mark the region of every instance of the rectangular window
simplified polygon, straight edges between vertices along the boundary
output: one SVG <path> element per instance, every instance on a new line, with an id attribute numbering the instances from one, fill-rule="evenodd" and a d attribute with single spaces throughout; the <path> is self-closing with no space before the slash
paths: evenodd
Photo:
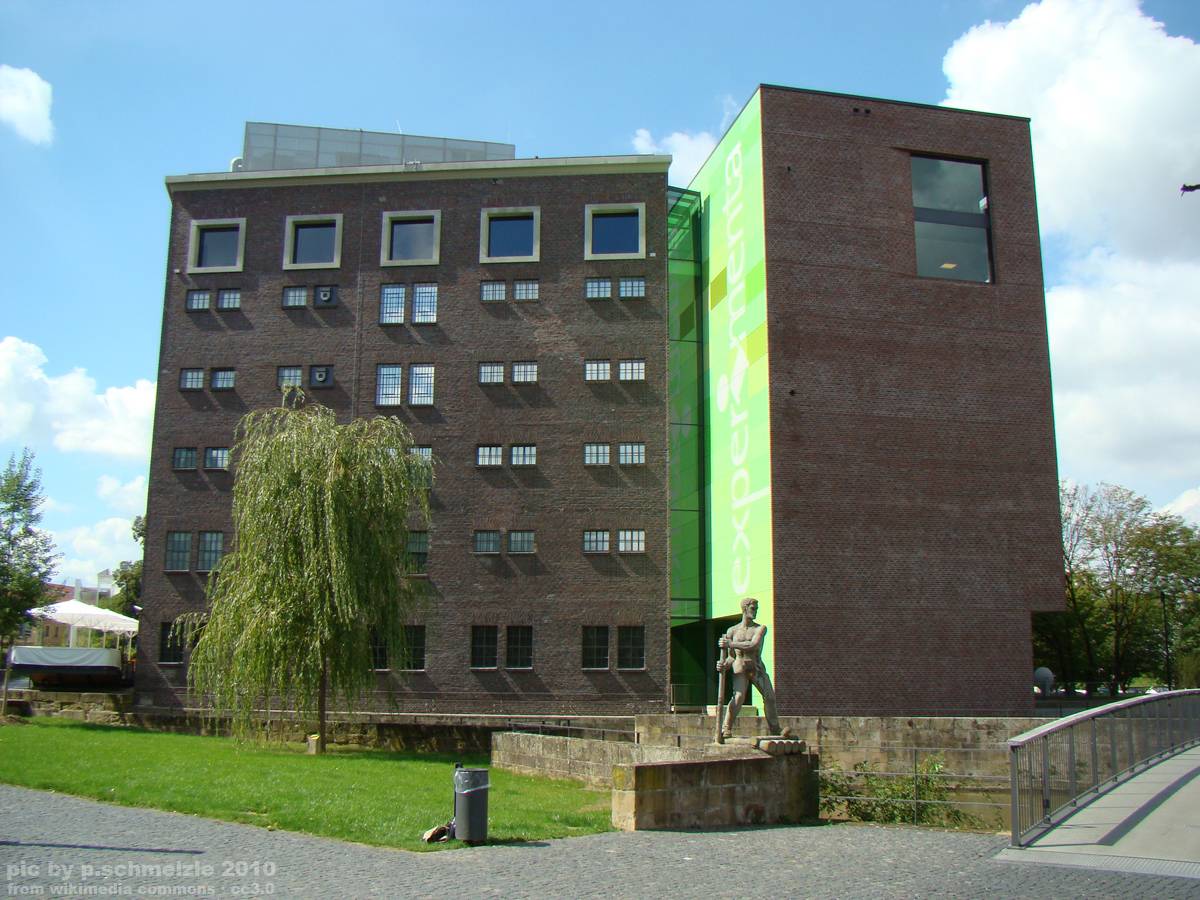
<path id="1" fill-rule="evenodd" d="M 641 442 L 629 442 L 618 444 L 618 461 L 620 465 L 643 465 L 645 462 L 645 444 Z"/>
<path id="2" fill-rule="evenodd" d="M 180 390 L 202 390 L 204 386 L 204 369 L 182 369 L 180 377 Z"/>
<path id="3" fill-rule="evenodd" d="M 583 532 L 583 553 L 609 553 L 609 542 L 610 536 L 608 530 L 589 530 Z"/>
<path id="4" fill-rule="evenodd" d="M 607 669 L 609 665 L 609 631 L 608 626 L 586 626 L 582 627 L 582 669 Z"/>
<path id="5" fill-rule="evenodd" d="M 432 405 L 434 401 L 434 383 L 435 369 L 433 365 L 427 364 L 410 365 L 409 394 L 409 405 Z"/>
<path id="6" fill-rule="evenodd" d="M 525 384 L 536 383 L 538 380 L 538 363 L 535 361 L 522 361 L 512 363 L 512 380 L 514 384 Z"/>
<path id="7" fill-rule="evenodd" d="M 179 664 L 183 662 L 184 641 L 181 634 L 173 634 L 173 622 L 164 621 L 160 623 L 160 631 L 159 662 L 166 664 Z"/>
<path id="8" fill-rule="evenodd" d="M 308 290 L 306 286 L 290 286 L 283 289 L 282 300 L 282 304 L 283 308 L 301 308 L 306 306 L 307 300 Z"/>
<path id="9" fill-rule="evenodd" d="M 216 569 L 223 554 L 223 545 L 224 533 L 217 531 L 200 531 L 199 536 L 197 567 L 197 571 L 206 572 Z"/>
<path id="10" fill-rule="evenodd" d="M 610 381 L 610 360 L 590 359 L 592 360 L 585 360 L 585 365 L 584 374 L 586 382 Z"/>
<path id="11" fill-rule="evenodd" d="M 211 388 L 214 390 L 232 390 L 235 386 L 236 370 L 227 368 L 228 369 L 213 369 L 211 375 Z"/>
<path id="12" fill-rule="evenodd" d="M 191 546 L 192 536 L 190 532 L 170 531 L 166 533 L 165 554 L 165 571 L 186 571 L 190 568 Z"/>
<path id="13" fill-rule="evenodd" d="M 609 465 L 610 444 L 605 443 L 584 443 L 584 465 Z"/>
<path id="14" fill-rule="evenodd" d="M 482 281 L 480 287 L 480 298 L 482 302 L 497 302 L 506 300 L 506 282 L 502 281 Z"/>
<path id="15" fill-rule="evenodd" d="M 618 642 L 618 652 L 617 669 L 645 669 L 645 631 L 644 626 L 618 626 L 617 632 Z"/>
<path id="16" fill-rule="evenodd" d="M 504 363 L 500 362 L 485 362 L 479 364 L 479 384 L 504 384 Z"/>
<path id="17" fill-rule="evenodd" d="M 317 215 L 288 216 L 285 225 L 285 248 L 283 266 L 284 270 L 334 268 L 340 267 L 342 219 L 342 214 L 321 214 Z"/>
<path id="18" fill-rule="evenodd" d="M 204 464 L 204 468 L 214 470 L 228 470 L 230 451 L 228 447 L 205 447 Z"/>
<path id="19" fill-rule="evenodd" d="M 207 290 L 188 290 L 186 297 L 185 307 L 187 311 L 201 311 L 210 309 L 211 296 L 211 292 Z"/>
<path id="20" fill-rule="evenodd" d="M 646 254 L 645 239 L 645 203 L 604 203 L 585 205 L 585 237 L 584 256 L 585 260 L 644 258 Z"/>
<path id="21" fill-rule="evenodd" d="M 989 207 L 984 166 L 978 163 L 913 156 L 911 166 L 915 238 L 918 276 L 988 283 L 992 282 Z"/>
<path id="22" fill-rule="evenodd" d="M 379 320 L 380 324 L 402 324 L 404 319 L 406 296 L 406 289 L 404 285 L 392 284 L 381 285 L 380 296 L 380 309 Z"/>
<path id="23" fill-rule="evenodd" d="M 227 219 L 193 220 L 190 229 L 188 263 L 187 270 L 188 274 L 202 272 L 213 273 L 241 271 L 243 266 L 246 218 L 233 218 Z"/>
<path id="24" fill-rule="evenodd" d="M 640 529 L 618 530 L 618 545 L 617 549 L 619 553 L 641 553 L 645 552 L 645 531 Z"/>
<path id="25" fill-rule="evenodd" d="M 531 466 L 536 465 L 537 450 L 536 445 L 512 445 L 510 460 L 512 466 Z"/>
<path id="26" fill-rule="evenodd" d="M 531 554 L 535 553 L 535 531 L 520 530 L 522 531 L 508 531 L 508 552 L 511 554 Z"/>
<path id="27" fill-rule="evenodd" d="M 539 281 L 535 279 L 514 280 L 513 293 L 513 299 L 516 301 L 535 301 L 539 299 Z"/>
<path id="28" fill-rule="evenodd" d="M 438 283 L 421 283 L 413 285 L 413 303 L 412 320 L 414 324 L 425 324 L 436 323 L 437 319 L 438 289 Z"/>
<path id="29" fill-rule="evenodd" d="M 471 626 L 471 668 L 478 669 L 493 669 L 498 667 L 498 626 Z"/>
<path id="30" fill-rule="evenodd" d="M 506 630 L 506 669 L 533 669 L 533 626 L 517 626 L 509 625 Z"/>
<path id="31" fill-rule="evenodd" d="M 404 629 L 404 643 L 403 654 L 397 667 L 403 671 L 423 671 L 426 667 L 426 637 L 424 625 L 407 625 Z"/>
<path id="32" fill-rule="evenodd" d="M 641 359 L 630 359 L 628 360 L 621 360 L 619 364 L 618 377 L 620 381 L 645 381 L 645 361 Z"/>
<path id="33" fill-rule="evenodd" d="M 194 470 L 197 466 L 197 448 L 193 447 L 179 447 L 173 449 L 172 462 L 172 468 L 178 470 Z"/>
<path id="34" fill-rule="evenodd" d="M 619 296 L 622 298 L 645 298 L 646 283 L 644 277 L 622 277 L 619 281 Z"/>
<path id="35" fill-rule="evenodd" d="M 372 669 L 376 671 L 384 671 L 389 669 L 389 663 L 386 643 L 372 627 L 369 633 L 369 639 L 372 658 Z"/>
<path id="36" fill-rule="evenodd" d="M 241 308 L 241 294 L 240 289 L 220 289 L 217 294 L 217 310 L 236 310 Z"/>
<path id="37" fill-rule="evenodd" d="M 425 531 L 409 531 L 406 550 L 406 570 L 411 574 L 424 574 L 427 570 L 427 564 L 429 548 L 429 533 Z"/>
<path id="38" fill-rule="evenodd" d="M 498 554 L 500 551 L 500 532 L 497 530 L 479 530 L 474 532 L 473 539 L 473 551 L 478 554 Z"/>
<path id="39" fill-rule="evenodd" d="M 422 477 L 422 482 L 420 486 L 425 489 L 431 489 L 433 481 L 433 455 L 431 446 L 414 446 L 410 447 L 410 454 L 415 457 L 419 458 L 428 465 Z"/>
<path id="40" fill-rule="evenodd" d="M 611 278 L 587 278 L 585 282 L 585 297 L 588 299 L 609 299 L 611 296 Z"/>
<path id="41" fill-rule="evenodd" d="M 401 405 L 403 401 L 402 383 L 403 375 L 403 367 L 399 365 L 377 365 L 377 374 L 376 397 L 375 402 L 377 406 L 392 406 Z"/>
<path id="42" fill-rule="evenodd" d="M 540 209 L 536 207 L 510 207 L 506 208 L 486 208 L 481 210 L 480 263 L 497 262 L 538 261 L 540 256 Z"/>
<path id="43" fill-rule="evenodd" d="M 382 236 L 380 266 L 415 265 L 436 265 L 440 260 L 440 211 L 434 210 L 418 211 L 391 211 L 382 213 Z"/>
<path id="44" fill-rule="evenodd" d="M 503 449 L 501 445 L 481 445 L 477 447 L 477 466 L 500 466 L 502 463 L 502 453 Z"/>
<path id="45" fill-rule="evenodd" d="M 303 382 L 303 377 L 302 366 L 281 366 L 277 368 L 277 387 L 282 390 L 291 387 L 301 387 Z"/>

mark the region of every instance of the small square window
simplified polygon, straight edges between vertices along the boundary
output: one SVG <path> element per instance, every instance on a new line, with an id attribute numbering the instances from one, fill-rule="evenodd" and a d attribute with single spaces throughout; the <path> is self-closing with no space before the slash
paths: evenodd
<path id="1" fill-rule="evenodd" d="M 634 530 L 618 530 L 618 545 L 617 549 L 619 553 L 645 553 L 645 531 L 640 529 Z"/>
<path id="2" fill-rule="evenodd" d="M 479 384 L 504 384 L 504 363 L 500 362 L 485 362 L 479 364 Z"/>
<path id="3" fill-rule="evenodd" d="M 228 447 L 209 447 L 205 449 L 204 460 L 204 468 L 212 470 L 227 470 L 229 465 L 230 451 Z"/>
<path id="4" fill-rule="evenodd" d="M 500 466 L 502 463 L 503 449 L 501 445 L 481 445 L 477 447 L 477 456 L 476 465 L 483 467 Z"/>
<path id="5" fill-rule="evenodd" d="M 618 444 L 618 461 L 620 465 L 643 465 L 645 462 L 645 444 L 641 442 L 630 442 Z"/>
<path id="6" fill-rule="evenodd" d="M 608 443 L 584 443 L 584 465 L 609 465 L 610 448 Z"/>
<path id="7" fill-rule="evenodd" d="M 409 531 L 406 550 L 406 569 L 411 574 L 424 574 L 427 570 L 427 565 L 429 549 L 429 531 Z"/>
<path id="8" fill-rule="evenodd" d="M 644 277 L 622 277 L 619 281 L 619 296 L 622 298 L 644 298 L 646 293 L 646 282 Z"/>
<path id="9" fill-rule="evenodd" d="M 593 359 L 591 360 L 585 360 L 584 377 L 586 382 L 610 381 L 610 360 L 603 360 Z"/>
<path id="10" fill-rule="evenodd" d="M 246 218 L 192 220 L 190 231 L 187 273 L 202 272 L 212 273 L 241 271 L 243 266 Z"/>
<path id="11" fill-rule="evenodd" d="M 342 214 L 288 216 L 285 225 L 285 249 L 283 265 L 284 270 L 336 268 L 340 267 Z"/>
<path id="12" fill-rule="evenodd" d="M 211 292 L 207 290 L 189 290 L 186 295 L 185 308 L 188 311 L 202 311 L 210 309 L 211 297 Z"/>
<path id="13" fill-rule="evenodd" d="M 513 290 L 513 297 L 514 301 L 535 301 L 539 299 L 539 281 L 535 279 L 534 280 L 526 279 L 514 281 Z"/>
<path id="14" fill-rule="evenodd" d="M 165 571 L 186 571 L 190 568 L 191 542 L 192 536 L 190 532 L 170 531 L 166 533 L 165 556 Z"/>
<path id="15" fill-rule="evenodd" d="M 281 366 L 277 368 L 277 386 L 281 391 L 290 387 L 301 387 L 303 383 L 303 377 L 302 366 Z"/>
<path id="16" fill-rule="evenodd" d="M 432 405 L 434 401 L 434 389 L 435 367 L 429 364 L 410 365 L 409 392 L 409 405 Z"/>
<path id="17" fill-rule="evenodd" d="M 182 369 L 180 379 L 180 390 L 202 390 L 204 386 L 204 369 Z"/>
<path id="18" fill-rule="evenodd" d="M 536 383 L 538 380 L 538 363 L 535 361 L 522 361 L 512 363 L 512 380 L 514 384 L 525 384 Z"/>
<path id="19" fill-rule="evenodd" d="M 583 553 L 608 553 L 610 545 L 610 535 L 608 530 L 591 530 L 583 532 Z"/>
<path id="20" fill-rule="evenodd" d="M 483 281 L 480 285 L 480 298 L 482 302 L 497 302 L 506 300 L 506 281 Z"/>
<path id="21" fill-rule="evenodd" d="M 306 286 L 291 286 L 283 288 L 282 301 L 283 308 L 304 308 L 307 304 L 308 290 Z"/>
<path id="22" fill-rule="evenodd" d="M 486 208 L 481 210 L 480 263 L 495 262 L 538 261 L 540 256 L 540 209 L 536 207 L 511 207 L 507 208 Z"/>
<path id="23" fill-rule="evenodd" d="M 617 669 L 645 669 L 645 626 L 618 626 L 617 632 L 618 642 L 618 654 Z"/>
<path id="24" fill-rule="evenodd" d="M 199 542 L 197 564 L 197 571 L 208 572 L 217 568 L 223 555 L 224 533 L 217 531 L 200 531 L 199 536 Z"/>
<path id="25" fill-rule="evenodd" d="M 241 308 L 241 293 L 240 289 L 220 289 L 217 294 L 217 310 L 236 310 Z"/>
<path id="26" fill-rule="evenodd" d="M 173 449 L 172 462 L 172 468 L 178 470 L 194 470 L 197 466 L 197 448 L 193 447 L 179 447 Z"/>
<path id="27" fill-rule="evenodd" d="M 531 669 L 533 665 L 533 626 L 513 626 L 509 625 L 506 630 L 506 668 L 513 669 Z"/>
<path id="28" fill-rule="evenodd" d="M 498 626 L 471 626 L 471 668 L 478 669 L 493 669 L 498 667 Z"/>
<path id="29" fill-rule="evenodd" d="M 406 286 L 397 284 L 386 284 L 381 286 L 380 297 L 380 309 L 379 320 L 380 324 L 402 324 L 404 320 L 406 297 Z"/>
<path id="30" fill-rule="evenodd" d="M 618 377 L 620 381 L 645 381 L 645 361 L 641 359 L 631 359 L 629 360 L 621 360 L 619 364 Z"/>
<path id="31" fill-rule="evenodd" d="M 415 265 L 436 265 L 440 260 L 440 211 L 434 210 L 419 211 L 401 211 L 383 212 L 383 220 L 380 266 Z"/>
<path id="32" fill-rule="evenodd" d="M 607 669 L 609 665 L 609 630 L 607 626 L 583 626 L 582 633 L 582 669 Z"/>
<path id="33" fill-rule="evenodd" d="M 473 551 L 478 554 L 498 554 L 500 551 L 500 532 L 497 530 L 476 530 L 473 536 Z"/>
<path id="34" fill-rule="evenodd" d="M 414 324 L 425 324 L 436 323 L 437 319 L 438 289 L 437 283 L 422 283 L 413 285 L 413 301 L 412 320 Z"/>
<path id="35" fill-rule="evenodd" d="M 535 531 L 520 530 L 522 531 L 508 531 L 508 552 L 511 554 L 533 554 L 535 551 Z"/>
<path id="36" fill-rule="evenodd" d="M 644 258 L 646 254 L 645 241 L 645 203 L 605 203 L 601 204 L 588 204 L 585 208 L 585 237 L 584 256 L 585 260 Z"/>
<path id="37" fill-rule="evenodd" d="M 398 666 L 402 671 L 423 671 L 426 667 L 426 637 L 424 625 L 409 625 L 404 627 L 404 644 L 403 653 Z"/>
<path id="38" fill-rule="evenodd" d="M 537 450 L 536 445 L 512 445 L 510 460 L 512 466 L 531 466 L 536 465 Z"/>
<path id="39" fill-rule="evenodd" d="M 377 406 L 394 406 L 401 405 L 403 401 L 402 381 L 403 377 L 403 367 L 399 365 L 377 365 L 377 381 L 375 402 Z"/>
<path id="40" fill-rule="evenodd" d="M 225 369 L 213 369 L 211 375 L 211 386 L 212 390 L 231 390 L 235 387 L 236 373 L 235 369 L 227 368 Z"/>
<path id="41" fill-rule="evenodd" d="M 611 279 L 607 278 L 587 278 L 585 282 L 585 295 L 587 299 L 609 299 L 611 296 Z"/>

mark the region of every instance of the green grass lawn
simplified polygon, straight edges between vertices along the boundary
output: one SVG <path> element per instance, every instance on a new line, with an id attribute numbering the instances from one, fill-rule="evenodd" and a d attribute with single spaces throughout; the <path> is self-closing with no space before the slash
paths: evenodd
<path id="1" fill-rule="evenodd" d="M 156 808 L 370 844 L 416 850 L 462 844 L 427 845 L 420 842 L 421 832 L 450 818 L 453 798 L 452 770 L 455 760 L 469 766 L 487 766 L 486 756 L 453 756 L 339 748 L 326 756 L 307 756 L 300 745 L 266 746 L 239 743 L 229 738 L 172 734 L 44 719 L 0 727 L 0 782 L 67 793 L 124 805 Z M 602 832 L 610 829 L 610 795 L 575 783 L 490 771 L 489 842 L 527 841 Z"/>

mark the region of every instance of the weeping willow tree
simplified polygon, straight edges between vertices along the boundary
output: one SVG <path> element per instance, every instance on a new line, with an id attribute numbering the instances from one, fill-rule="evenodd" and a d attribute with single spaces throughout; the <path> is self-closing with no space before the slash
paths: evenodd
<path id="1" fill-rule="evenodd" d="M 351 704 L 374 686 L 374 651 L 381 644 L 392 659 L 404 653 L 404 626 L 421 602 L 421 581 L 406 578 L 406 552 L 409 520 L 428 521 L 427 489 L 431 481 L 430 462 L 413 453 L 410 433 L 399 419 L 380 417 L 338 424 L 332 411 L 292 393 L 280 408 L 250 412 L 239 422 L 233 453 L 236 469 L 233 497 L 234 548 L 209 580 L 209 611 L 181 618 L 180 626 L 188 642 L 195 641 L 188 673 L 191 688 L 207 696 L 217 712 L 230 716 L 236 733 L 248 735 L 255 729 L 262 698 L 281 697 L 303 719 L 318 721 L 318 751 L 325 751 L 329 702 Z"/>

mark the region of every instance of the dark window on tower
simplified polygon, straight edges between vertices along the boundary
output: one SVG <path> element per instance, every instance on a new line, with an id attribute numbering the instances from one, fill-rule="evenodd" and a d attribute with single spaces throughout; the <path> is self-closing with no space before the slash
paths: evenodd
<path id="1" fill-rule="evenodd" d="M 582 669 L 607 669 L 609 665 L 609 631 L 608 626 L 583 626 L 582 633 Z"/>
<path id="2" fill-rule="evenodd" d="M 471 626 L 471 668 L 496 668 L 498 664 L 498 626 Z"/>
<path id="3" fill-rule="evenodd" d="M 911 163 L 917 271 L 918 276 L 987 283 L 992 281 L 989 204 L 987 192 L 985 167 L 980 163 L 912 156 Z"/>
<path id="4" fill-rule="evenodd" d="M 508 626 L 506 633 L 506 668 L 513 669 L 529 669 L 533 667 L 533 626 Z"/>

